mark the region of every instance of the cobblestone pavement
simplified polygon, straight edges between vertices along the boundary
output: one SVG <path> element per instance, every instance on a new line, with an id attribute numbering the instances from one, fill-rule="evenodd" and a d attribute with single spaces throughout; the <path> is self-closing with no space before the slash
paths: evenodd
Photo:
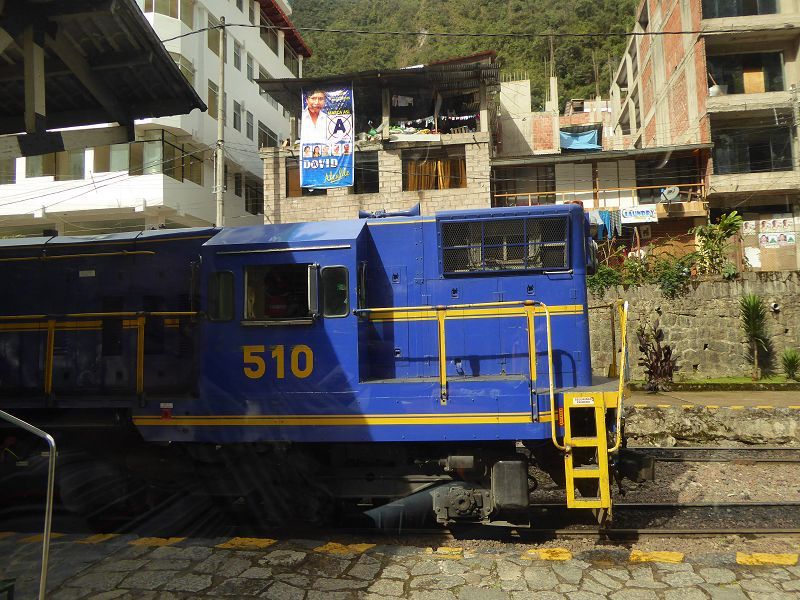
<path id="1" fill-rule="evenodd" d="M 783 600 L 800 597 L 800 571 L 797 554 L 759 554 L 727 553 L 682 555 L 676 552 L 646 552 L 610 546 L 574 552 L 564 549 L 493 543 L 431 548 L 384 543 L 342 543 L 297 539 L 279 541 L 259 538 L 200 539 L 65 535 L 52 540 L 48 598 L 55 600 L 96 599 L 270 598 L 278 600 L 377 600 L 399 598 L 426 600 L 600 600 L 607 597 L 613 600 Z M 17 577 L 17 600 L 36 598 L 41 537 L 0 532 L 0 577 Z"/>

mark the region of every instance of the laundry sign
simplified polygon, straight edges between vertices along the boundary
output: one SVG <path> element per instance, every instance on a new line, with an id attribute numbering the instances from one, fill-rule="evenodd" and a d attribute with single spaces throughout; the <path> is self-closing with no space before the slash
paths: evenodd
<path id="1" fill-rule="evenodd" d="M 631 208 L 625 208 L 620 210 L 621 216 L 621 222 L 625 224 L 658 223 L 657 211 L 655 206 L 639 206 Z"/>

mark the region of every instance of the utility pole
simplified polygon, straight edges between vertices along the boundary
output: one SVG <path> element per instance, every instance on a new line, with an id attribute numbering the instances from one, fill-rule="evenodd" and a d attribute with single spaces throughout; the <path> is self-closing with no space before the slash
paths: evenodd
<path id="1" fill-rule="evenodd" d="M 224 195 L 225 181 L 224 148 L 225 102 L 225 78 L 226 40 L 225 17 L 220 17 L 219 80 L 217 111 L 218 132 L 215 161 L 216 165 L 216 179 L 215 183 L 216 193 L 216 226 L 221 228 L 224 224 Z"/>

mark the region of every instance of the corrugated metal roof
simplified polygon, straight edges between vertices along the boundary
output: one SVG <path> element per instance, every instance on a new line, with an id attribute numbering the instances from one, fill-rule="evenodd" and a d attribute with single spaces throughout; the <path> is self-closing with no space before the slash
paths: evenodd
<path id="1" fill-rule="evenodd" d="M 255 247 L 273 245 L 285 245 L 289 247 L 295 244 L 302 245 L 313 243 L 354 242 L 364 229 L 366 221 L 362 220 L 350 220 L 348 221 L 333 221 L 254 226 L 233 227 L 223 229 L 204 245 L 207 246 L 232 246 L 251 245 Z"/>
<path id="2" fill-rule="evenodd" d="M 46 104 L 45 130 L 114 122 L 129 124 L 138 119 L 190 113 L 195 108 L 206 110 L 205 104 L 181 73 L 134 0 L 15 0 L 0 3 L 0 25 L 13 39 L 0 53 L 0 134 L 24 132 L 25 88 L 23 37 L 25 29 L 33 28 L 35 39 L 44 49 Z"/>

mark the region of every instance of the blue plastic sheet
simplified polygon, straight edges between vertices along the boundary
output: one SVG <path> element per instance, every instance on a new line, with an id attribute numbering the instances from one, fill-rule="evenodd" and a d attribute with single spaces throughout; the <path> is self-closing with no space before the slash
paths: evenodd
<path id="1" fill-rule="evenodd" d="M 560 131 L 560 145 L 562 150 L 601 150 L 602 148 L 598 143 L 598 129 L 576 133 Z"/>

